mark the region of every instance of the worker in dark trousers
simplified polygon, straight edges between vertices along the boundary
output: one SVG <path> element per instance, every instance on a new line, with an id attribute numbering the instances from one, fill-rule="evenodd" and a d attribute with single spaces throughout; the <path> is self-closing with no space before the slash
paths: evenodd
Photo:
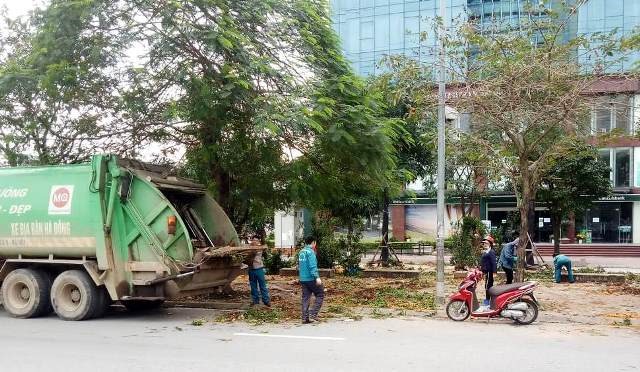
<path id="1" fill-rule="evenodd" d="M 494 240 L 490 235 L 482 241 L 484 251 L 481 258 L 481 269 L 485 276 L 485 285 L 486 295 L 485 299 L 484 304 L 487 308 L 490 304 L 490 299 L 489 290 L 493 285 L 494 280 L 493 276 L 497 273 L 497 263 L 495 251 L 493 249 Z"/>
<path id="2" fill-rule="evenodd" d="M 555 280 L 556 284 L 561 282 L 562 268 L 566 268 L 568 275 L 568 281 L 572 284 L 575 280 L 573 273 L 571 260 L 568 256 L 561 254 L 557 254 L 553 254 Z"/>
<path id="3" fill-rule="evenodd" d="M 323 303 L 324 295 L 324 288 L 318 272 L 316 253 L 316 241 L 312 236 L 305 238 L 305 245 L 298 255 L 298 259 L 299 281 L 302 288 L 302 315 L 302 324 L 317 322 L 319 313 Z M 316 297 L 312 308 L 310 302 L 312 294 Z"/>
<path id="4" fill-rule="evenodd" d="M 505 273 L 506 279 L 506 284 L 513 284 L 513 271 L 517 258 L 516 250 L 519 242 L 518 234 L 517 232 L 513 234 L 515 239 L 511 242 L 505 244 L 501 252 L 500 257 L 498 261 L 498 267 L 501 267 Z"/>

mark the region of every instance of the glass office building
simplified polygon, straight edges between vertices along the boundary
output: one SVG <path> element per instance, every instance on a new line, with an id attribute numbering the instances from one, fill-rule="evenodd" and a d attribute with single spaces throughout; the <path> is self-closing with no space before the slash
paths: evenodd
<path id="1" fill-rule="evenodd" d="M 383 56 L 402 54 L 427 63 L 434 61 L 437 45 L 434 29 L 434 19 L 439 15 L 439 0 L 331 0 L 333 23 L 335 30 L 339 34 L 344 52 L 358 74 L 365 76 L 374 74 L 381 69 L 379 63 Z M 626 35 L 640 25 L 640 0 L 590 0 L 579 8 L 577 16 L 572 18 L 565 37 L 569 38 L 576 35 L 591 35 L 598 33 L 616 31 L 618 35 Z M 529 16 L 524 6 L 532 0 L 447 0 L 447 15 L 451 22 L 469 20 L 477 22 L 481 29 L 486 30 L 497 24 L 515 29 L 519 28 L 524 18 Z M 640 50 L 630 54 L 628 61 L 620 62 L 610 67 L 608 72 L 622 72 L 627 71 L 640 60 Z M 581 62 L 588 62 L 588 56 L 580 54 Z M 555 6 L 554 1 L 546 3 L 551 7 Z"/>
<path id="2" fill-rule="evenodd" d="M 640 126 L 640 80 L 628 81 L 622 79 L 603 82 L 592 89 L 593 97 L 591 127 L 594 134 L 615 132 L 623 135 L 599 151 L 599 159 L 611 166 L 611 181 L 615 195 L 595 202 L 591 208 L 571 221 L 574 232 L 588 231 L 592 243 L 629 243 L 640 244 L 640 140 L 635 136 Z M 341 39 L 344 52 L 358 74 L 365 76 L 378 73 L 384 69 L 379 63 L 385 55 L 404 55 L 426 63 L 434 62 L 437 56 L 437 42 L 434 30 L 435 20 L 439 13 L 439 0 L 331 0 L 333 24 Z M 566 30 L 565 39 L 581 35 L 615 32 L 617 36 L 627 35 L 640 26 L 640 0 L 588 0 L 571 19 Z M 499 32 L 520 29 L 530 15 L 525 6 L 531 1 L 537 4 L 538 0 L 446 0 L 449 22 L 470 20 L 476 23 L 483 32 Z M 412 236 L 428 235 L 434 227 L 427 211 L 435 206 L 423 206 L 407 207 L 403 204 L 419 203 L 419 198 L 413 201 L 406 200 L 395 206 L 392 212 L 393 235 L 400 239 L 408 233 Z M 510 196 L 506 198 L 492 197 L 479 206 L 479 216 L 497 226 L 507 219 L 507 215 L 517 210 L 515 198 Z M 536 208 L 536 219 L 539 223 L 534 239 L 541 242 L 548 242 L 552 233 L 548 212 L 543 208 Z M 640 63 L 640 51 L 633 51 L 626 61 L 618 61 L 621 56 L 612 56 L 617 62 L 609 66 L 606 72 L 613 75 L 627 72 Z M 589 56 L 578 50 L 577 55 L 581 63 L 589 63 Z M 556 7 L 561 0 L 553 0 L 546 5 Z M 568 236 L 563 224 L 563 239 Z"/>
<path id="3" fill-rule="evenodd" d="M 345 55 L 352 64 L 356 72 L 364 76 L 374 74 L 381 68 L 378 64 L 385 55 L 393 55 L 403 54 L 427 63 L 434 60 L 435 56 L 434 52 L 437 45 L 434 30 L 434 21 L 439 13 L 439 0 L 332 0 L 333 25 L 340 37 Z M 466 8 L 468 0 L 447 0 L 448 5 L 447 14 L 452 19 L 459 19 L 466 16 Z"/>

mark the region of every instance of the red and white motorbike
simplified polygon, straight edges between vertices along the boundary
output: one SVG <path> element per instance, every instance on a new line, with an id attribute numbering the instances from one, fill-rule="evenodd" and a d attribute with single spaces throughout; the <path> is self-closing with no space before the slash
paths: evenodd
<path id="1" fill-rule="evenodd" d="M 488 309 L 479 308 L 478 302 L 475 292 L 478 282 L 482 280 L 484 274 L 476 269 L 472 269 L 467 275 L 460 285 L 458 291 L 450 296 L 448 304 L 446 308 L 447 316 L 454 321 L 465 321 L 469 316 L 476 317 L 494 318 L 501 317 L 511 319 L 517 323 L 525 325 L 533 323 L 537 319 L 538 313 L 538 304 L 533 292 L 538 283 L 534 281 L 495 286 L 489 289 L 489 294 L 491 298 L 490 305 Z"/>

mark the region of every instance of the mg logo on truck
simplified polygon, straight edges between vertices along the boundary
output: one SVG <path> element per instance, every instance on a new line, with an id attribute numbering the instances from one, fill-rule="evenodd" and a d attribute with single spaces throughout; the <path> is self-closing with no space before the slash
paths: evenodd
<path id="1" fill-rule="evenodd" d="M 74 186 L 72 185 L 53 185 L 51 189 L 49 200 L 48 214 L 54 215 L 71 214 L 71 209 Z"/>

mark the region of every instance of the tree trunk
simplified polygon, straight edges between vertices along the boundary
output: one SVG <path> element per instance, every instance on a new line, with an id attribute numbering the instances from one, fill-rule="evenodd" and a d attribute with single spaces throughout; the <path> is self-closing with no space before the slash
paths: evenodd
<path id="1" fill-rule="evenodd" d="M 520 237 L 517 252 L 517 266 L 515 274 L 515 279 L 518 283 L 524 281 L 525 264 L 526 256 L 526 248 L 529 243 L 530 218 L 530 214 L 532 211 L 532 206 L 535 201 L 535 190 L 534 183 L 532 182 L 528 167 L 528 159 L 520 159 L 521 183 L 520 185 L 521 197 L 519 208 L 520 214 Z M 535 211 L 535 207 L 533 207 L 533 211 Z"/>
<path id="2" fill-rule="evenodd" d="M 520 209 L 520 237 L 517 249 L 517 266 L 515 274 L 515 281 L 520 282 L 524 281 L 525 258 L 526 254 L 526 248 L 529 243 L 528 234 L 529 230 L 528 221 L 528 215 L 530 204 L 524 200 L 523 202 L 519 209 Z"/>
<path id="3" fill-rule="evenodd" d="M 389 221 L 389 202 L 387 190 L 385 189 L 383 197 L 383 217 L 382 228 L 381 257 L 381 261 L 386 265 L 389 260 L 388 233 Z"/>
<path id="4" fill-rule="evenodd" d="M 560 239 L 561 229 L 562 215 L 560 212 L 556 211 L 552 214 L 552 222 L 554 241 L 554 254 L 560 254 Z"/>
<path id="5" fill-rule="evenodd" d="M 576 242 L 575 220 L 575 212 L 570 210 L 569 215 L 569 223 L 567 231 L 567 236 L 571 244 L 575 244 Z"/>

